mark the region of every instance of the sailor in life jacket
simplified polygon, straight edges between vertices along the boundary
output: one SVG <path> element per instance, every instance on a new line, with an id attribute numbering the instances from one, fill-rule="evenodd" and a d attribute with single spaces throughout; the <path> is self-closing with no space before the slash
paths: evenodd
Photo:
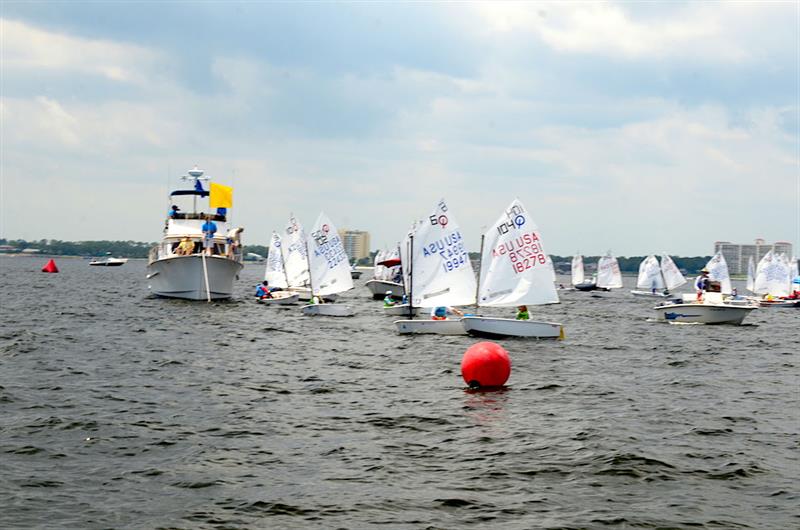
<path id="1" fill-rule="evenodd" d="M 447 306 L 440 306 L 432 309 L 431 316 L 431 320 L 446 320 L 448 315 L 452 315 L 463 316 L 463 313 L 459 310 L 455 308 Z"/>
<path id="2" fill-rule="evenodd" d="M 396 302 L 392 297 L 392 291 L 387 291 L 383 300 L 384 307 L 390 307 L 395 306 Z"/>
<path id="3" fill-rule="evenodd" d="M 257 286 L 256 294 L 254 295 L 260 299 L 264 299 L 273 298 L 268 285 L 268 281 L 265 280 Z"/>

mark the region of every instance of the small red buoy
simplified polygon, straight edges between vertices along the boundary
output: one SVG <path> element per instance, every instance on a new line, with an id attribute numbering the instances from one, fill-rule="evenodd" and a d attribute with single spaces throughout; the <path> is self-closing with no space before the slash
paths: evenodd
<path id="1" fill-rule="evenodd" d="M 42 268 L 42 272 L 51 273 L 58 273 L 59 271 L 53 259 L 50 259 L 46 265 Z"/>
<path id="2" fill-rule="evenodd" d="M 491 342 L 481 342 L 473 345 L 465 351 L 461 364 L 461 371 L 464 381 L 472 388 L 499 387 L 505 384 L 511 373 L 511 360 L 506 350 L 498 344 Z"/>

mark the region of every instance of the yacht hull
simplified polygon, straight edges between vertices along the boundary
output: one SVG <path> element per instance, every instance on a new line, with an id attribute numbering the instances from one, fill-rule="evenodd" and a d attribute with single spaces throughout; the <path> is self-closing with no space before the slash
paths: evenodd
<path id="1" fill-rule="evenodd" d="M 210 294 L 210 299 L 226 299 L 231 297 L 233 293 L 233 283 L 243 267 L 241 263 L 227 258 L 215 256 L 209 256 L 205 258 L 208 277 L 208 287 L 206 283 L 202 256 L 198 255 L 170 257 L 154 261 L 149 264 L 147 270 L 148 287 L 153 294 L 163 297 L 193 300 L 207 300 Z"/>

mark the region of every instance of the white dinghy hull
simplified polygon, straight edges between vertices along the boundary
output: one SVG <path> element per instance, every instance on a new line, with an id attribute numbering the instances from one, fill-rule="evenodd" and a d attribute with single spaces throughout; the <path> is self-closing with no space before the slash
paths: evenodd
<path id="1" fill-rule="evenodd" d="M 208 277 L 208 290 L 205 281 L 202 255 L 192 255 L 190 256 L 173 256 L 154 261 L 149 264 L 147 278 L 150 291 L 157 296 L 193 300 L 207 300 L 210 292 L 210 299 L 226 299 L 231 297 L 233 293 L 233 283 L 243 267 L 242 263 L 220 256 L 209 256 L 205 258 Z"/>
<path id="2" fill-rule="evenodd" d="M 394 322 L 399 334 L 426 334 L 449 335 L 466 335 L 466 331 L 463 326 L 460 319 L 449 319 L 445 320 L 399 320 Z"/>
<path id="3" fill-rule="evenodd" d="M 634 296 L 640 297 L 661 298 L 666 298 L 673 295 L 667 294 L 663 292 L 657 292 L 638 290 L 631 290 L 630 293 Z"/>
<path id="4" fill-rule="evenodd" d="M 354 311 L 352 307 L 344 304 L 311 304 L 303 307 L 302 309 L 302 313 L 307 316 L 320 316 L 343 317 L 349 317 L 354 316 Z"/>
<path id="5" fill-rule="evenodd" d="M 393 306 L 384 306 L 383 311 L 385 315 L 398 316 L 410 316 L 409 304 L 398 304 Z M 419 316 L 421 308 L 417 307 L 413 307 L 412 311 L 414 316 Z M 430 312 L 427 309 L 426 312 Z"/>
<path id="6" fill-rule="evenodd" d="M 298 295 L 300 301 L 310 302 L 312 296 L 310 288 L 304 287 L 289 287 L 288 292 L 294 293 Z M 337 300 L 339 296 L 338 294 L 329 294 L 323 296 L 324 300 L 328 301 L 333 302 Z"/>
<path id="7" fill-rule="evenodd" d="M 490 317 L 476 317 L 468 316 L 461 319 L 462 324 L 466 332 L 472 336 L 488 338 L 503 338 L 510 337 L 533 338 L 563 338 L 563 326 L 558 323 Z"/>
<path id="8" fill-rule="evenodd" d="M 682 303 L 678 304 L 667 304 L 654 307 L 657 314 L 657 319 L 673 323 L 729 324 L 739 325 L 750 312 L 757 308 L 753 306 L 737 306 L 725 304 L 699 303 Z"/>
<path id="9" fill-rule="evenodd" d="M 383 299 L 386 295 L 388 291 L 391 291 L 393 298 L 401 299 L 406 294 L 404 286 L 401 284 L 389 281 L 372 279 L 366 282 L 365 286 L 369 289 L 372 295 L 373 299 Z"/>
<path id="10" fill-rule="evenodd" d="M 299 302 L 299 294 L 288 291 L 274 291 L 272 294 L 272 298 L 262 298 L 257 300 L 258 303 L 265 305 L 291 305 Z"/>

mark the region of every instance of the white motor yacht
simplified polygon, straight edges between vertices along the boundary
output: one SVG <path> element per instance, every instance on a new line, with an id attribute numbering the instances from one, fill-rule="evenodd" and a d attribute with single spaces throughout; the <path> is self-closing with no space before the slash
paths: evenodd
<path id="1" fill-rule="evenodd" d="M 202 188 L 202 183 L 210 180 L 196 167 L 182 178 L 193 183 L 192 188 L 176 190 L 170 193 L 171 209 L 166 221 L 161 242 L 151 249 L 147 269 L 148 286 L 152 293 L 158 296 L 191 300 L 229 299 L 233 293 L 233 283 L 243 267 L 240 235 L 243 229 L 230 227 L 224 210 L 220 209 L 211 214 L 210 209 L 198 210 L 198 202 L 208 203 L 209 191 Z M 213 222 L 217 229 L 210 239 L 208 248 L 204 249 L 203 225 L 207 221 Z M 182 210 L 175 202 L 191 198 L 191 207 L 185 206 L 186 210 Z"/>

